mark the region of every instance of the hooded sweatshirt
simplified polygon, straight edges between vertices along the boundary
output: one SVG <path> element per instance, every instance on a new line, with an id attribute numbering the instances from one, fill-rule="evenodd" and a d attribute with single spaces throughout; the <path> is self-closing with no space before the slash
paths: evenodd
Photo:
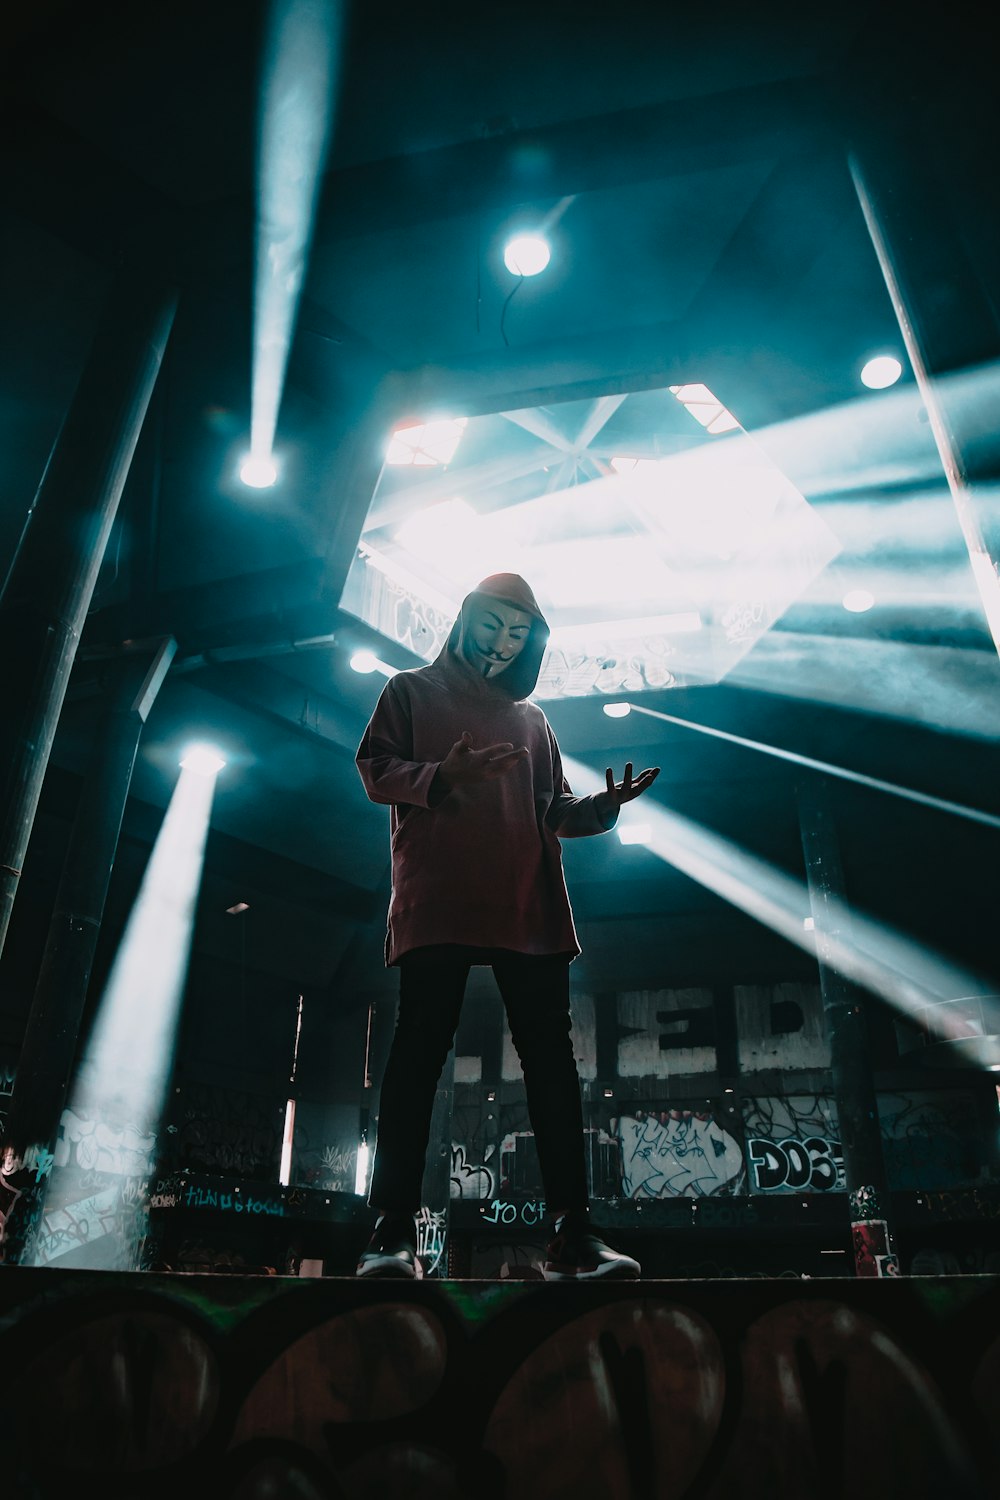
<path id="1" fill-rule="evenodd" d="M 385 961 L 391 966 L 412 948 L 440 944 L 459 944 L 537 954 L 580 953 L 565 882 L 559 839 L 601 833 L 613 827 L 618 815 L 603 793 L 575 798 L 564 776 L 558 744 L 542 709 L 526 700 L 535 687 L 550 631 L 528 585 L 516 574 L 498 574 L 485 579 L 465 600 L 445 646 L 430 666 L 397 674 L 385 685 L 356 755 L 357 765 L 370 800 L 390 806 L 392 879 Z M 522 652 L 495 678 L 484 678 L 461 652 L 468 607 L 484 598 L 506 602 L 532 615 L 532 626 Z M 433 785 L 440 764 L 467 730 L 475 750 L 506 741 L 529 752 L 502 776 L 441 791 Z"/>

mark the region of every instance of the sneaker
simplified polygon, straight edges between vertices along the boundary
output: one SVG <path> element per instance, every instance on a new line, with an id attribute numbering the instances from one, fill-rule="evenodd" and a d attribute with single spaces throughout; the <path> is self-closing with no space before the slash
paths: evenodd
<path id="1" fill-rule="evenodd" d="M 421 1276 L 421 1269 L 417 1256 L 416 1226 L 413 1216 L 406 1214 L 385 1214 L 377 1220 L 373 1234 L 361 1256 L 356 1269 L 356 1277 L 413 1278 Z"/>
<path id="2" fill-rule="evenodd" d="M 641 1274 L 640 1264 L 634 1258 L 613 1249 L 587 1227 L 586 1218 L 574 1221 L 568 1217 L 556 1222 L 552 1239 L 546 1248 L 546 1257 L 541 1267 L 543 1278 L 550 1281 L 606 1278 L 619 1279 L 637 1279 Z"/>

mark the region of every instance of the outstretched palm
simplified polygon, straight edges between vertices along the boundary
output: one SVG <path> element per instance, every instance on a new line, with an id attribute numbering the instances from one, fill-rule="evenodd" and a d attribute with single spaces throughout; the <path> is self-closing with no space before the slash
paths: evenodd
<path id="1" fill-rule="evenodd" d="M 637 777 L 633 777 L 633 766 L 630 761 L 625 768 L 624 777 L 621 782 L 616 782 L 612 768 L 607 768 L 606 773 L 607 795 L 616 811 L 624 804 L 633 800 L 647 791 L 659 774 L 660 768 L 656 767 L 645 769 Z"/>

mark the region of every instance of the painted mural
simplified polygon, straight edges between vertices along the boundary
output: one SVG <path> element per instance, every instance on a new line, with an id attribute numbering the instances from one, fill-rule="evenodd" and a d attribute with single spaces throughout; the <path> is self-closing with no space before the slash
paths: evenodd
<path id="1" fill-rule="evenodd" d="M 982 1119 L 977 1119 L 975 1098 L 969 1090 L 939 1089 L 931 1091 L 910 1090 L 877 1095 L 884 1157 L 889 1184 L 897 1190 L 973 1186 L 990 1175 L 990 1140 Z"/>
<path id="2" fill-rule="evenodd" d="M 772 985 L 736 985 L 733 990 L 738 1048 L 739 1072 L 744 1076 L 770 1071 L 786 1072 L 791 1069 L 814 1070 L 830 1068 L 831 1059 L 820 990 L 817 983 L 786 982 Z"/>
<path id="3" fill-rule="evenodd" d="M 742 1192 L 745 1173 L 742 1149 L 739 1140 L 716 1115 L 683 1109 L 674 1109 L 654 1114 L 637 1111 L 635 1116 L 622 1116 L 611 1123 L 621 1150 L 621 1196 L 632 1199 L 649 1199 L 688 1196 L 707 1197 Z"/>
<path id="4" fill-rule="evenodd" d="M 181 1494 L 224 1500 L 373 1500 L 382 1496 L 433 1496 L 435 1500 L 637 1500 L 699 1495 L 704 1500 L 817 1500 L 851 1495 L 854 1500 L 992 1500 L 1000 1454 L 1000 1285 L 995 1278 L 937 1280 L 932 1298 L 914 1282 L 734 1282 L 569 1286 L 427 1282 L 409 1287 L 276 1276 L 104 1276 L 11 1269 L 0 1278 L 0 1398 L 6 1418 L 0 1485 L 5 1496 L 58 1500 L 73 1492 L 161 1500 Z"/>
<path id="5" fill-rule="evenodd" d="M 830 1095 L 802 1095 L 743 1097 L 743 1125 L 750 1192 L 799 1194 L 845 1190 L 845 1179 L 835 1102 Z"/>

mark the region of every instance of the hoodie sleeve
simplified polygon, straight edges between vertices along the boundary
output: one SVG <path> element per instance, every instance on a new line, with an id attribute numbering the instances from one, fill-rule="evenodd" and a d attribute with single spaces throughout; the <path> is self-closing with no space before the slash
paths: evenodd
<path id="1" fill-rule="evenodd" d="M 439 763 L 414 761 L 411 713 L 408 698 L 397 686 L 394 679 L 390 679 L 381 694 L 356 755 L 356 763 L 369 800 L 382 804 L 408 804 L 426 808 L 435 805 L 442 799 L 432 793 L 432 785 Z"/>
<path id="2" fill-rule="evenodd" d="M 574 795 L 564 775 L 559 748 L 550 726 L 548 732 L 552 761 L 554 795 L 545 820 L 550 828 L 561 838 L 580 837 L 607 832 L 616 825 L 619 810 L 609 807 L 606 793 L 602 792 L 580 797 Z"/>

